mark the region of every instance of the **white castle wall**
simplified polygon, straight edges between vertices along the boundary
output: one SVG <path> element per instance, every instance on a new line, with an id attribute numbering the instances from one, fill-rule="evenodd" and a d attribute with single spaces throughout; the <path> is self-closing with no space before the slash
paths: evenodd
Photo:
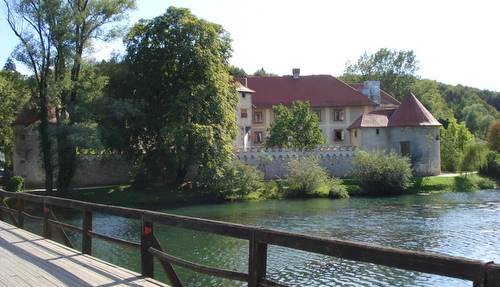
<path id="1" fill-rule="evenodd" d="M 355 149 L 354 147 L 325 146 L 311 150 L 305 151 L 297 149 L 261 149 L 255 148 L 244 151 L 239 150 L 235 152 L 236 159 L 244 163 L 255 167 L 264 173 L 266 179 L 283 178 L 287 176 L 288 170 L 287 165 L 290 160 L 305 157 L 314 156 L 320 158 L 320 163 L 327 171 L 330 175 L 339 177 L 351 175 L 352 169 L 352 161 Z"/>

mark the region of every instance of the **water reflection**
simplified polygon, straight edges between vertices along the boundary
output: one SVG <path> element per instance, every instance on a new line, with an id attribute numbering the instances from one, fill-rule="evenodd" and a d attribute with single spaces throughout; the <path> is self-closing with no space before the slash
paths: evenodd
<path id="1" fill-rule="evenodd" d="M 419 195 L 379 198 L 353 198 L 349 200 L 331 200 L 325 199 L 248 202 L 213 205 L 202 205 L 162 210 L 172 213 L 274 228 L 297 232 L 373 243 L 416 250 L 432 251 L 478 259 L 500 261 L 500 191 L 483 191 L 474 193 L 449 193 L 423 196 Z M 269 251 L 268 274 L 272 279 L 296 286 L 471 286 L 470 282 L 340 259 L 280 247 L 270 246 Z M 155 226 L 155 232 L 165 250 L 181 258 L 213 266 L 246 272 L 248 255 L 248 242 L 227 237 L 163 226 Z M 99 214 L 94 217 L 94 228 L 98 232 L 139 242 L 139 221 Z M 139 252 L 94 239 L 93 246 L 94 255 L 130 269 L 139 271 Z M 244 286 L 245 284 L 192 273 L 180 268 L 176 268 L 185 286 Z M 81 216 L 60 214 L 68 222 L 81 225 Z M 155 273 L 160 280 L 166 280 L 158 263 Z M 72 237 L 76 243 L 81 239 L 76 235 Z"/>

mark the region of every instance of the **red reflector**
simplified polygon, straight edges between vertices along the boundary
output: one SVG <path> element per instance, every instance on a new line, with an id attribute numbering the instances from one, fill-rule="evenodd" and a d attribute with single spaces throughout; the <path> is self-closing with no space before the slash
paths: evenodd
<path id="1" fill-rule="evenodd" d="M 152 232 L 152 228 L 147 226 L 145 227 L 144 228 L 144 234 L 146 235 L 150 235 Z"/>
<path id="2" fill-rule="evenodd" d="M 43 212 L 44 214 L 48 214 L 49 212 L 49 208 L 45 207 L 43 207 Z"/>

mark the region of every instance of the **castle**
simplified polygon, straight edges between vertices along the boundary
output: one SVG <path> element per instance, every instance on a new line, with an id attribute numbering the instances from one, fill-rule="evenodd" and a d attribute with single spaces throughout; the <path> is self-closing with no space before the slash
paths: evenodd
<path id="1" fill-rule="evenodd" d="M 316 75 L 300 76 L 300 69 L 293 69 L 293 74 L 289 76 L 251 77 L 240 79 L 237 88 L 240 98 L 237 108 L 237 118 L 239 133 L 234 143 L 236 148 L 241 152 L 263 147 L 269 128 L 274 120 L 272 107 L 279 104 L 289 106 L 295 101 L 308 101 L 320 120 L 320 128 L 328 146 L 347 147 L 354 147 L 372 151 L 374 150 L 391 151 L 410 158 L 414 172 L 418 175 L 436 175 L 440 173 L 440 152 L 439 129 L 441 125 L 413 94 L 407 95 L 401 103 L 381 89 L 379 81 L 369 81 L 359 84 L 348 84 L 330 75 Z"/>

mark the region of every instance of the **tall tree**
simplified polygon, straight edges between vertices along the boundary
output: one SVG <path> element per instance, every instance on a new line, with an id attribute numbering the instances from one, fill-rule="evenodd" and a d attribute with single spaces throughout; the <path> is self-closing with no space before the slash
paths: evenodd
<path id="1" fill-rule="evenodd" d="M 7 13 L 7 21 L 12 30 L 21 43 L 17 46 L 15 53 L 16 58 L 28 66 L 32 71 L 36 82 L 37 102 L 37 106 L 40 118 L 39 130 L 43 164 L 45 171 L 45 188 L 49 193 L 53 188 L 53 179 L 54 169 L 52 159 L 52 146 L 49 134 L 48 114 L 49 94 L 49 83 L 54 51 L 51 39 L 50 28 L 46 20 L 46 9 L 54 3 L 38 1 L 14 1 L 4 0 Z"/>
<path id="2" fill-rule="evenodd" d="M 278 75 L 276 74 L 267 72 L 263 67 L 259 69 L 253 73 L 253 76 L 263 77 L 276 76 Z"/>
<path id="3" fill-rule="evenodd" d="M 112 36 L 117 36 L 115 26 L 109 25 L 120 21 L 126 16 L 126 12 L 135 6 L 134 0 L 43 0 L 39 1 L 31 0 L 4 0 L 7 10 L 9 24 L 21 42 L 16 54 L 18 59 L 27 64 L 33 70 L 38 86 L 39 109 L 41 121 L 40 128 L 41 143 L 46 174 L 46 190 L 51 191 L 53 187 L 53 170 L 51 141 L 49 137 L 47 117 L 49 103 L 58 107 L 56 116 L 57 122 L 57 128 L 55 133 L 57 141 L 57 190 L 65 190 L 70 182 L 75 170 L 76 146 L 73 140 L 72 131 L 77 130 L 71 127 L 81 119 L 77 106 L 82 100 L 81 96 L 86 97 L 82 92 L 81 74 L 83 67 L 83 56 L 86 50 L 91 47 L 94 39 L 108 39 Z"/>
<path id="4" fill-rule="evenodd" d="M 391 50 L 386 48 L 382 48 L 373 54 L 369 55 L 365 52 L 355 63 L 347 62 L 345 71 L 342 77 L 346 82 L 360 82 L 368 80 L 379 80 L 382 88 L 390 93 L 400 100 L 406 95 L 410 88 L 417 78 L 418 62 L 413 51 L 403 51 Z"/>
<path id="5" fill-rule="evenodd" d="M 229 68 L 229 73 L 234 77 L 240 78 L 247 77 L 247 74 L 243 68 L 241 68 L 231 65 Z"/>
<path id="6" fill-rule="evenodd" d="M 6 166 L 11 167 L 12 163 L 13 141 L 13 132 L 12 123 L 17 115 L 28 101 L 30 96 L 30 91 L 28 87 L 26 79 L 18 72 L 10 70 L 4 70 L 0 72 L 0 149 L 5 155 Z"/>
<path id="7" fill-rule="evenodd" d="M 273 111 L 275 114 L 275 120 L 269 129 L 269 136 L 266 142 L 266 146 L 271 147 L 276 147 L 285 148 L 292 147 L 304 149 L 309 149 L 321 144 L 325 144 L 325 139 L 322 134 L 319 125 L 319 120 L 317 114 L 311 111 L 309 102 L 295 101 L 290 109 L 282 105 L 274 106 Z"/>
<path id="8" fill-rule="evenodd" d="M 447 128 L 441 128 L 440 133 L 441 143 L 440 141 L 441 155 L 441 165 L 443 170 L 448 171 L 456 171 L 460 166 L 461 160 L 466 146 L 474 141 L 474 135 L 469 131 L 464 123 L 457 123 L 456 119 L 452 118 L 449 123 Z"/>
<path id="9" fill-rule="evenodd" d="M 500 153 L 500 120 L 496 120 L 498 121 L 493 122 L 489 128 L 488 133 L 488 142 L 492 150 L 497 151 L 495 152 Z"/>
<path id="10" fill-rule="evenodd" d="M 143 173 L 158 179 L 169 179 L 173 176 L 177 184 L 183 183 L 190 168 L 196 169 L 198 175 L 194 183 L 203 188 L 223 175 L 223 168 L 232 157 L 232 141 L 237 131 L 234 111 L 239 98 L 228 71 L 229 67 L 228 60 L 231 54 L 230 39 L 228 33 L 219 25 L 197 18 L 187 9 L 171 7 L 164 14 L 150 20 L 142 20 L 131 29 L 126 39 L 127 52 L 126 59 L 135 93 L 129 97 L 142 112 L 134 117 L 126 120 L 129 133 L 129 143 Z"/>

